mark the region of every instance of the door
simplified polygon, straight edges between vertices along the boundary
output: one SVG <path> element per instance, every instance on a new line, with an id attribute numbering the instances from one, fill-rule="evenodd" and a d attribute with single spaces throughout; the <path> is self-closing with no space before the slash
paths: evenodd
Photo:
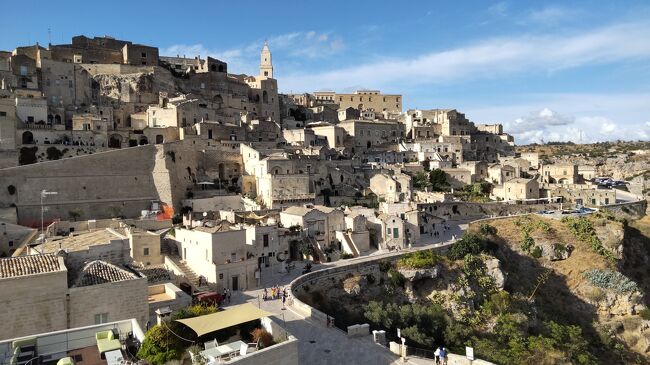
<path id="1" fill-rule="evenodd" d="M 232 291 L 237 291 L 238 289 L 238 276 L 233 276 L 232 279 Z"/>
<path id="2" fill-rule="evenodd" d="M 186 248 L 183 248 L 183 259 L 185 260 L 187 259 Z"/>

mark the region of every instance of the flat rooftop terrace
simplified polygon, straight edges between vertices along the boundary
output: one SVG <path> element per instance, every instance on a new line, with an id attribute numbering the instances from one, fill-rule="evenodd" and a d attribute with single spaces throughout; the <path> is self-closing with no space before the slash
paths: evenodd
<path id="1" fill-rule="evenodd" d="M 102 244 L 108 244 L 112 240 L 121 239 L 125 239 L 126 237 L 111 229 L 97 229 L 99 230 L 88 231 L 77 233 L 73 233 L 69 236 L 57 236 L 48 238 L 46 242 L 38 247 L 38 250 L 44 253 L 56 253 L 61 249 L 65 249 L 69 251 L 77 251 L 86 250 L 91 246 Z"/>

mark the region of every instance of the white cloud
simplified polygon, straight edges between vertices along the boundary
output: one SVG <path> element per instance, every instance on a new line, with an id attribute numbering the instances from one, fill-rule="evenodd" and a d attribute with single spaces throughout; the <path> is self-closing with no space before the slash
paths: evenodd
<path id="1" fill-rule="evenodd" d="M 494 16 L 502 17 L 507 16 L 508 12 L 509 5 L 505 1 L 501 1 L 501 2 L 496 3 L 488 7 L 488 13 L 489 13 Z"/>
<path id="2" fill-rule="evenodd" d="M 283 78 L 279 86 L 284 90 L 311 90 L 320 88 L 341 89 L 353 84 L 363 83 L 372 80 L 375 88 L 385 88 L 397 85 L 433 84 L 448 83 L 470 78 L 491 78 L 528 71 L 555 71 L 583 65 L 599 64 L 632 59 L 647 59 L 650 55 L 650 22 L 618 24 L 599 28 L 577 34 L 560 36 L 529 35 L 516 37 L 492 39 L 463 47 L 428 53 L 412 58 L 376 59 L 361 65 L 322 72 L 296 73 Z"/>
<path id="3" fill-rule="evenodd" d="M 559 141 L 590 142 L 610 140 L 650 140 L 650 124 L 647 120 L 650 107 L 650 93 L 575 94 L 559 93 L 557 94 L 534 94 L 521 96 L 528 100 L 519 104 L 480 106 L 466 106 L 466 111 L 469 118 L 482 122 L 503 122 L 505 132 L 514 134 L 516 143 L 521 144 L 544 141 Z"/>
<path id="4" fill-rule="evenodd" d="M 526 18 L 528 22 L 543 24 L 553 24 L 563 20 L 566 20 L 577 15 L 578 11 L 572 9 L 556 6 L 548 6 L 541 9 L 534 10 L 530 11 Z"/>

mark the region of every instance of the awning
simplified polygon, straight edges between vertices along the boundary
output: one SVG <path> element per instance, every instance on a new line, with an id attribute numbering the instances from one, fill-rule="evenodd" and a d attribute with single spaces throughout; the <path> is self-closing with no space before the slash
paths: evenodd
<path id="1" fill-rule="evenodd" d="M 211 314 L 197 317 L 175 320 L 185 325 L 191 329 L 199 336 L 212 332 L 265 317 L 271 316 L 273 314 L 260 309 L 250 303 L 246 303 L 240 305 L 229 307 L 224 310 Z"/>

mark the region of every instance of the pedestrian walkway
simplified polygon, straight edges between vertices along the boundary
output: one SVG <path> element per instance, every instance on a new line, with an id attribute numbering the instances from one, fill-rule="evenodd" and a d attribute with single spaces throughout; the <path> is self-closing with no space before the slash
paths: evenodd
<path id="1" fill-rule="evenodd" d="M 270 294 L 270 287 L 276 285 L 281 288 L 285 287 L 290 295 L 288 284 L 296 278 L 302 275 L 302 271 L 307 262 L 296 262 L 295 268 L 289 273 L 281 272 L 265 271 L 261 279 L 261 288 L 253 290 L 234 292 L 228 305 L 232 305 L 249 302 L 275 315 L 271 316 L 279 323 L 292 335 L 298 339 L 299 360 L 301 364 L 403 364 L 402 360 L 383 346 L 374 343 L 371 336 L 352 338 L 348 337 L 347 333 L 333 326 L 329 327 L 305 318 L 288 306 L 283 308 L 282 299 L 268 300 L 263 300 L 263 289 L 266 288 Z M 376 251 L 368 255 L 346 260 L 320 264 L 313 264 L 312 271 L 333 267 L 355 264 L 403 254 L 409 252 L 433 248 L 445 247 L 453 244 L 452 236 L 459 238 L 467 228 L 467 224 L 461 224 L 450 227 L 442 238 L 446 241 L 416 246 L 400 251 Z M 413 359 L 406 362 L 416 364 L 429 364 L 426 359 Z M 458 362 L 459 365 L 466 363 Z"/>

